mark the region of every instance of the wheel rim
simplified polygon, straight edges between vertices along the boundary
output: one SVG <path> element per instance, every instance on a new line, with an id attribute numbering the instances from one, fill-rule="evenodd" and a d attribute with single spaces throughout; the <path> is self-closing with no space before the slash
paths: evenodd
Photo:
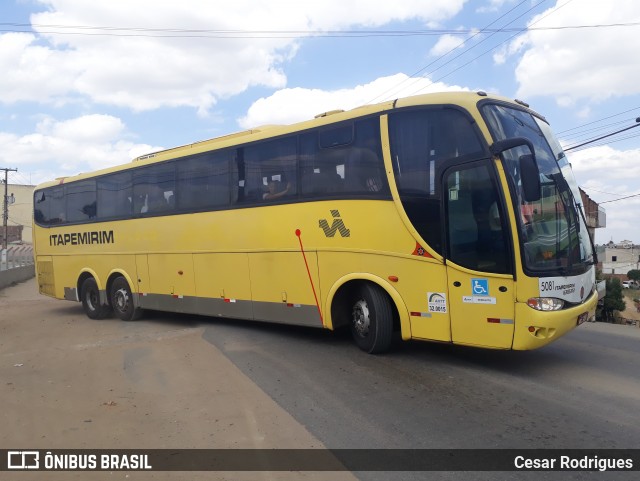
<path id="1" fill-rule="evenodd" d="M 370 314 L 369 309 L 367 304 L 365 300 L 360 300 L 355 303 L 353 308 L 352 317 L 352 324 L 355 331 L 360 337 L 365 337 L 369 334 L 370 320 Z"/>
<path id="2" fill-rule="evenodd" d="M 87 293 L 86 297 L 86 301 L 88 306 L 90 310 L 96 310 L 99 301 L 97 292 L 93 291 L 91 291 Z"/>
<path id="3" fill-rule="evenodd" d="M 130 300 L 129 295 L 126 289 L 122 288 L 115 291 L 114 296 L 114 306 L 118 311 L 122 312 L 126 312 L 128 309 Z"/>

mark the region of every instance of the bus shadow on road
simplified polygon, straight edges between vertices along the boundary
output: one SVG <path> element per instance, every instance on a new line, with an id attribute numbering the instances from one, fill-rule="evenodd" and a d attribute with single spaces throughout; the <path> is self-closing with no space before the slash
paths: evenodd
<path id="1" fill-rule="evenodd" d="M 528 351 L 498 350 L 456 345 L 448 343 L 439 343 L 411 341 L 400 346 L 395 353 L 397 357 L 418 359 L 429 365 L 450 366 L 471 369 L 489 370 L 501 373 L 522 376 L 529 376 L 555 369 L 560 365 L 573 364 L 579 362 L 552 344 L 536 350 Z"/>
<path id="2" fill-rule="evenodd" d="M 251 320 L 204 316 L 191 314 L 162 312 L 147 310 L 141 319 L 123 324 L 128 325 L 161 325 L 167 327 L 191 328 L 204 327 L 204 339 L 220 348 L 224 349 L 240 339 L 245 346 L 252 345 L 257 349 L 270 349 L 274 346 L 279 346 L 296 344 L 304 350 L 313 362 L 325 356 L 334 355 L 351 357 L 358 356 L 375 358 L 377 362 L 386 359 L 391 363 L 407 362 L 424 364 L 432 369 L 444 369 L 451 366 L 468 369 L 488 370 L 520 376 L 527 376 L 550 370 L 561 364 L 577 362 L 554 344 L 532 351 L 494 350 L 427 341 L 403 341 L 397 332 L 389 352 L 372 356 L 359 350 L 353 342 L 349 328 L 343 328 L 333 331 L 317 328 Z M 81 318 L 87 322 L 124 322 L 113 316 L 96 321 L 87 318 L 80 304 L 74 305 L 70 304 L 54 308 L 56 313 L 64 317 Z"/>

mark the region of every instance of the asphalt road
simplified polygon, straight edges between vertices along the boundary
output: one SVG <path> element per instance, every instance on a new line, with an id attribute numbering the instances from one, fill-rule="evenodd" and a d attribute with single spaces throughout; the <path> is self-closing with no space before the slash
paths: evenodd
<path id="1" fill-rule="evenodd" d="M 621 448 L 640 448 L 640 329 L 599 323 L 584 325 L 547 347 L 532 352 L 501 352 L 417 342 L 405 343 L 398 341 L 391 353 L 379 356 L 366 355 L 353 346 L 348 335 L 279 326 L 217 321 L 205 327 L 204 338 L 217 347 L 266 393 L 327 446 L 334 448 Z M 477 473 L 472 477 L 439 473 L 436 479 L 517 479 L 551 479 L 631 479 L 627 473 Z M 363 479 L 424 479 L 424 473 L 359 473 Z"/>
<path id="2" fill-rule="evenodd" d="M 45 298 L 36 294 L 33 281 L 0 292 L 0 448 L 256 448 L 498 448 L 590 448 L 640 448 L 640 328 L 587 323 L 544 349 L 528 352 L 501 352 L 398 340 L 389 354 L 373 356 L 357 350 L 347 333 L 333 333 L 315 329 L 157 313 L 150 313 L 139 322 L 125 323 L 115 319 L 94 322 L 85 317 L 79 304 Z M 394 479 L 497 480 L 634 479 L 629 473 L 539 472 L 466 473 L 358 472 L 355 476 L 366 481 Z M 132 479 L 328 479 L 327 473 L 268 473 L 199 473 L 195 476 L 132 473 Z M 122 476 L 71 473 L 65 479 L 126 479 Z M 6 479 L 63 479 L 35 473 Z M 350 479 L 349 473 L 333 473 L 333 479 Z"/>

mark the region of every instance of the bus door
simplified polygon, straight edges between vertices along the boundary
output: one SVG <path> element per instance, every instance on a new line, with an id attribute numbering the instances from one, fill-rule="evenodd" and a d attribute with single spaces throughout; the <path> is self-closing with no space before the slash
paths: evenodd
<path id="1" fill-rule="evenodd" d="M 443 175 L 443 192 L 447 234 L 446 258 L 448 289 L 448 304 L 450 311 L 452 342 L 494 348 L 511 348 L 514 328 L 515 295 L 511 252 L 504 205 L 499 192 L 497 179 L 488 160 L 455 166 L 446 170 Z"/>

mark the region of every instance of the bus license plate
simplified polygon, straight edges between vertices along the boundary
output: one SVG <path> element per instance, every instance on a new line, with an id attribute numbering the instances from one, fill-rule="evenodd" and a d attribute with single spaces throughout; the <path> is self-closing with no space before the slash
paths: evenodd
<path id="1" fill-rule="evenodd" d="M 585 322 L 588 318 L 588 312 L 584 312 L 578 316 L 577 323 L 578 326 Z"/>

